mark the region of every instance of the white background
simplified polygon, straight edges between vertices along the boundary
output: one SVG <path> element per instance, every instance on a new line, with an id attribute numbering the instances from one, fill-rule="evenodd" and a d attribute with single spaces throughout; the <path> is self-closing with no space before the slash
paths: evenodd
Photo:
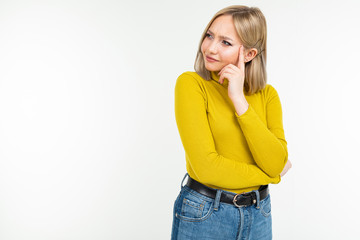
<path id="1" fill-rule="evenodd" d="M 288 1 L 284 0 L 252 1 L 187 0 L 177 1 L 24 1 L 0 1 L 0 240 L 37 239 L 170 239 L 173 205 L 180 188 L 180 182 L 186 170 L 184 151 L 177 130 L 174 114 L 174 88 L 177 77 L 184 71 L 192 71 L 197 48 L 201 34 L 211 17 L 220 9 L 230 5 L 239 4 L 259 7 L 267 18 L 268 30 L 268 82 L 277 89 L 283 106 L 285 134 L 293 167 L 278 185 L 271 185 L 274 239 L 358 239 L 360 231 L 358 218 L 360 214 L 359 205 L 359 111 L 360 95 L 358 91 L 360 78 L 359 67 L 360 18 L 358 1 Z"/>

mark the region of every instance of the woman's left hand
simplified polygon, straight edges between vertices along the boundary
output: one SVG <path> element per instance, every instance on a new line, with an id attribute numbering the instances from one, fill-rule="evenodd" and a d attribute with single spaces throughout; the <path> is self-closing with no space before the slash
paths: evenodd
<path id="1" fill-rule="evenodd" d="M 292 166 L 292 164 L 289 159 L 288 159 L 286 164 L 285 164 L 284 168 L 281 173 L 280 176 L 283 177 L 288 171 Z"/>
<path id="2" fill-rule="evenodd" d="M 224 67 L 223 67 L 219 73 L 220 78 L 219 79 L 219 83 L 223 84 L 224 80 L 224 78 L 228 79 L 229 83 L 228 88 L 228 95 L 229 97 L 233 102 L 238 101 L 241 99 L 245 99 L 245 97 L 243 91 L 244 82 L 245 74 L 244 51 L 244 48 L 242 44 L 239 50 L 239 56 L 237 65 L 229 64 Z"/>

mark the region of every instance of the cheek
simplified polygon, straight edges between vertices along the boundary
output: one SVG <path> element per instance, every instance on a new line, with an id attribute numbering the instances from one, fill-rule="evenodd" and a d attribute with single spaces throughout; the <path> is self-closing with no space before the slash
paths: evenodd
<path id="1" fill-rule="evenodd" d="M 231 63 L 232 64 L 236 64 L 238 59 L 238 48 L 237 50 L 233 48 L 228 48 L 223 51 L 222 52 L 222 57 L 223 61 L 229 64 Z"/>
<path id="2" fill-rule="evenodd" d="M 207 46 L 206 40 L 203 40 L 202 44 L 201 45 L 201 52 L 204 53 L 204 51 L 207 49 L 206 44 Z"/>
<path id="3" fill-rule="evenodd" d="M 207 52 L 211 46 L 212 42 L 213 41 L 207 38 L 204 38 L 203 42 L 202 40 L 201 49 L 202 53 Z"/>

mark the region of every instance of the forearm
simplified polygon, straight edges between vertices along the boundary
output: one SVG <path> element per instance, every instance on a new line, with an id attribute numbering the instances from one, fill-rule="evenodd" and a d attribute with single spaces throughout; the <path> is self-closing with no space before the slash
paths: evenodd
<path id="1" fill-rule="evenodd" d="M 246 112 L 249 106 L 249 105 L 244 95 L 240 96 L 235 99 L 232 99 L 232 101 L 234 105 L 236 111 L 239 116 L 240 116 Z"/>
<path id="2" fill-rule="evenodd" d="M 203 183 L 229 189 L 237 189 L 268 184 L 271 183 L 275 184 L 280 182 L 280 176 L 270 177 L 260 169 L 257 165 L 244 163 L 238 160 L 227 158 L 215 152 L 209 153 L 209 154 L 202 151 L 198 151 L 188 146 L 184 148 L 187 149 L 191 158 L 188 158 L 189 163 L 193 171 L 199 180 Z"/>
<path id="3" fill-rule="evenodd" d="M 238 122 L 243 132 L 246 139 L 251 152 L 256 163 L 262 170 L 270 176 L 274 177 L 280 174 L 286 162 L 287 158 L 287 152 L 286 143 L 285 139 L 280 139 L 272 133 L 262 121 L 253 108 L 250 105 L 245 113 L 237 117 Z"/>

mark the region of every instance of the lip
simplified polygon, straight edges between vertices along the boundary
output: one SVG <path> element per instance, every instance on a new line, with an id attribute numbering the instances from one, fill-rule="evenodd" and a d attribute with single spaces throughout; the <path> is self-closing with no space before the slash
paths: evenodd
<path id="1" fill-rule="evenodd" d="M 206 55 L 206 57 L 205 57 L 208 62 L 217 62 L 219 61 Z"/>

